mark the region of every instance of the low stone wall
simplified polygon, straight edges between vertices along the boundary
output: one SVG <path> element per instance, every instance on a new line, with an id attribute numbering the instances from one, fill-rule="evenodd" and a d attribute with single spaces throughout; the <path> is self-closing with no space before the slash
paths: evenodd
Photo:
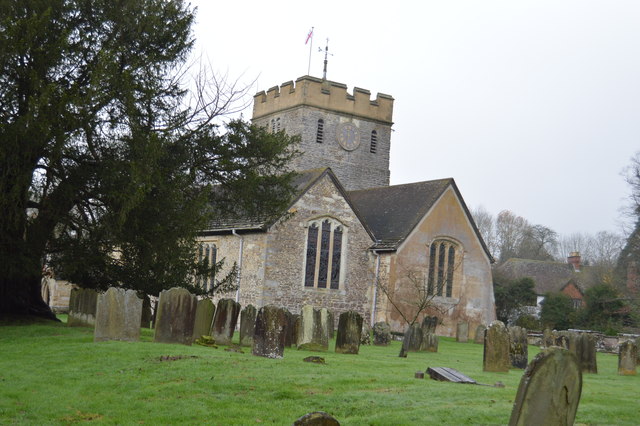
<path id="1" fill-rule="evenodd" d="M 588 333 L 593 335 L 596 341 L 596 349 L 598 352 L 618 354 L 618 347 L 621 342 L 632 339 L 637 339 L 640 335 L 634 334 L 620 334 L 616 336 L 607 336 L 599 331 L 571 329 L 567 331 L 573 332 Z M 538 331 L 528 332 L 527 339 L 529 345 L 539 346 L 543 346 L 543 334 Z"/>

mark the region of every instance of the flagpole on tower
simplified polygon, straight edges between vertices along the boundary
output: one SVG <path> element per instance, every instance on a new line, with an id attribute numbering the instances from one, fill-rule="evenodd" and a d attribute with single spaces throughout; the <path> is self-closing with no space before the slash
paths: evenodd
<path id="1" fill-rule="evenodd" d="M 314 27 L 313 26 L 307 37 L 305 44 L 306 44 L 310 41 L 311 41 L 310 46 L 309 57 L 308 66 L 308 70 L 307 75 L 310 75 L 311 58 L 312 54 L 313 38 Z"/>

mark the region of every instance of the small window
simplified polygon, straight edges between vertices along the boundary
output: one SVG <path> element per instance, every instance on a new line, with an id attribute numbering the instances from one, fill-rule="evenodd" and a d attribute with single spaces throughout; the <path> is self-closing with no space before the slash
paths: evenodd
<path id="1" fill-rule="evenodd" d="M 456 268 L 460 266 L 456 256 L 457 245 L 447 240 L 437 240 L 430 245 L 429 252 L 429 261 L 427 283 L 427 294 L 436 296 L 453 297 L 454 280 L 456 273 Z"/>
<path id="2" fill-rule="evenodd" d="M 280 118 L 277 118 L 276 121 L 276 130 L 274 131 L 279 132 L 281 131 L 281 122 Z"/>
<path id="3" fill-rule="evenodd" d="M 331 219 L 326 219 L 322 221 L 315 221 L 309 225 L 307 233 L 307 244 L 304 281 L 304 286 L 312 288 L 328 288 L 336 290 L 340 288 L 340 279 L 342 263 L 342 252 L 344 233 L 342 225 Z"/>
<path id="4" fill-rule="evenodd" d="M 273 134 L 276 130 L 275 129 L 275 119 L 271 119 L 271 128 L 270 130 Z"/>
<path id="5" fill-rule="evenodd" d="M 319 119 L 317 123 L 317 127 L 316 140 L 317 143 L 323 143 L 324 135 L 324 123 L 323 119 Z"/>
<path id="6" fill-rule="evenodd" d="M 378 131 L 374 130 L 371 132 L 370 151 L 372 153 L 377 153 L 377 132 Z"/>

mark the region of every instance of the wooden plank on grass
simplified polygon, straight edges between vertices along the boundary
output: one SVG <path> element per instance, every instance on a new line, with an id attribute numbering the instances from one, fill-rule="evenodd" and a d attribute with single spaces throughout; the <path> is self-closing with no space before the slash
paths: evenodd
<path id="1" fill-rule="evenodd" d="M 452 368 L 444 367 L 430 367 L 426 370 L 432 380 L 445 381 L 457 383 L 476 384 L 478 383 L 475 380 Z"/>

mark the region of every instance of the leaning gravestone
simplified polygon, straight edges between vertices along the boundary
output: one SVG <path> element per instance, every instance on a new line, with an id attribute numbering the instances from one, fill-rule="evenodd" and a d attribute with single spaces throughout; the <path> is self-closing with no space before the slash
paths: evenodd
<path id="1" fill-rule="evenodd" d="M 252 351 L 253 355 L 269 358 L 282 358 L 284 353 L 285 340 L 286 316 L 284 310 L 272 305 L 263 306 L 258 312 L 255 321 Z"/>
<path id="2" fill-rule="evenodd" d="M 220 299 L 214 317 L 211 334 L 217 344 L 226 345 L 232 344 L 232 340 L 240 311 L 240 304 L 231 299 Z"/>
<path id="3" fill-rule="evenodd" d="M 95 326 L 97 302 L 98 293 L 92 289 L 77 289 L 75 288 L 71 290 L 70 296 L 69 311 L 67 322 L 67 326 L 72 326 L 91 327 Z"/>
<path id="4" fill-rule="evenodd" d="M 378 322 L 374 324 L 373 331 L 374 345 L 381 346 L 386 346 L 390 344 L 391 338 L 391 329 L 389 324 L 385 322 Z"/>
<path id="5" fill-rule="evenodd" d="M 457 324 L 456 341 L 461 343 L 465 343 L 468 342 L 469 328 L 469 323 L 467 322 L 461 322 Z"/>
<path id="6" fill-rule="evenodd" d="M 494 372 L 508 372 L 510 367 L 509 350 L 510 346 L 509 341 L 509 335 L 504 324 L 500 321 L 494 321 L 488 326 L 485 336 L 483 359 L 483 371 Z"/>
<path id="7" fill-rule="evenodd" d="M 486 326 L 480 323 L 477 327 L 475 332 L 474 343 L 481 344 L 485 343 L 484 342 L 484 338 L 486 330 Z"/>
<path id="8" fill-rule="evenodd" d="M 558 348 L 549 348 L 538 354 L 526 369 L 522 377 L 514 403 L 509 425 L 573 425 L 581 394 L 582 382 L 582 374 L 575 355 L 569 351 Z"/>
<path id="9" fill-rule="evenodd" d="M 94 342 L 111 340 L 132 341 L 138 341 L 140 337 L 140 326 L 142 314 L 142 308 L 143 302 L 134 290 L 127 290 L 120 288 L 111 287 L 104 293 L 98 295 L 97 299 L 96 320 L 94 334 Z"/>
<path id="10" fill-rule="evenodd" d="M 253 341 L 254 331 L 257 313 L 257 309 L 253 305 L 249 304 L 241 311 L 240 316 L 240 345 L 249 347 L 253 346 Z"/>
<path id="11" fill-rule="evenodd" d="M 516 368 L 525 369 L 528 363 L 528 353 L 527 330 L 518 326 L 507 327 L 508 329 L 510 340 L 510 352 L 509 354 L 511 367 Z"/>
<path id="12" fill-rule="evenodd" d="M 618 375 L 637 375 L 636 366 L 638 354 L 638 348 L 634 341 L 630 340 L 627 340 L 619 344 Z"/>
<path id="13" fill-rule="evenodd" d="M 211 336 L 211 327 L 215 311 L 215 307 L 213 303 L 210 299 L 202 299 L 197 302 L 193 331 L 193 340 L 194 342 L 204 336 Z"/>
<path id="14" fill-rule="evenodd" d="M 354 311 L 348 311 L 342 313 L 339 318 L 335 349 L 335 353 L 350 354 L 358 354 L 360 344 L 363 320 L 360 314 Z"/>
<path id="15" fill-rule="evenodd" d="M 405 347 L 407 352 L 416 352 L 420 351 L 422 340 L 422 326 L 418 323 L 414 323 L 407 328 L 403 341 L 403 347 Z"/>
<path id="16" fill-rule="evenodd" d="M 327 309 L 318 310 L 309 305 L 304 305 L 301 311 L 300 324 L 297 337 L 297 345 L 298 349 L 316 351 L 328 351 L 329 332 L 328 328 Z"/>
<path id="17" fill-rule="evenodd" d="M 575 354 L 583 372 L 592 373 L 597 373 L 596 347 L 595 340 L 592 334 L 588 333 L 574 332 L 569 332 L 569 350 Z"/>
<path id="18" fill-rule="evenodd" d="M 193 329 L 197 305 L 197 298 L 184 288 L 171 288 L 160 293 L 157 309 L 155 325 L 154 341 L 162 343 L 179 343 L 187 345 L 191 345 L 193 341 Z"/>

